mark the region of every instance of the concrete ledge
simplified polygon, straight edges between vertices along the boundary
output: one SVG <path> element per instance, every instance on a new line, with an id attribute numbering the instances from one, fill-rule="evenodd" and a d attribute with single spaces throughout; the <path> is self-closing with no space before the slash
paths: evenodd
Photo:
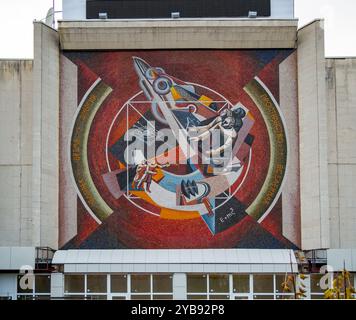
<path id="1" fill-rule="evenodd" d="M 242 49 L 295 48 L 297 36 L 297 20 L 245 19 L 209 19 L 199 20 L 182 19 L 178 20 L 111 20 L 101 21 L 97 20 L 85 21 L 59 21 L 58 28 L 62 50 L 102 50 L 125 49 L 185 49 L 189 48 L 204 49 Z"/>

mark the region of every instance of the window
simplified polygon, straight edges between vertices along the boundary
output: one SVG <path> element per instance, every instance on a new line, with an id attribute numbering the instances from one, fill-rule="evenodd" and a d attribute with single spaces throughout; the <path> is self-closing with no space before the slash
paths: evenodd
<path id="1" fill-rule="evenodd" d="M 230 294 L 229 296 L 230 288 L 230 275 L 226 274 L 188 274 L 187 277 L 187 298 L 190 300 L 204 300 L 208 299 L 215 300 L 221 300 L 230 299 Z"/>
<path id="2" fill-rule="evenodd" d="M 197 274 L 199 275 L 193 274 L 195 275 L 187 275 L 187 292 L 190 293 L 206 293 L 207 291 L 207 276 L 203 274 Z"/>
<path id="3" fill-rule="evenodd" d="M 233 292 L 236 293 L 249 293 L 250 291 L 250 277 L 249 275 L 237 274 L 235 275 L 233 275 Z"/>
<path id="4" fill-rule="evenodd" d="M 32 275 L 26 274 L 24 275 L 18 275 L 17 280 L 17 291 L 18 295 L 17 300 L 46 300 L 50 299 L 50 291 L 51 275 L 40 274 Z"/>
<path id="5" fill-rule="evenodd" d="M 45 295 L 41 294 L 43 295 L 35 295 L 34 300 L 51 300 L 51 299 L 50 295 Z"/>
<path id="6" fill-rule="evenodd" d="M 253 285 L 254 293 L 274 293 L 273 275 L 254 275 L 253 278 Z"/>
<path id="7" fill-rule="evenodd" d="M 84 291 L 84 282 L 85 278 L 84 275 L 65 275 L 65 289 L 64 287 L 65 293 L 83 293 Z"/>
<path id="8" fill-rule="evenodd" d="M 190 300 L 207 300 L 208 296 L 207 298 L 207 295 L 187 295 L 187 299 Z"/>
<path id="9" fill-rule="evenodd" d="M 209 289 L 210 293 L 228 293 L 229 291 L 229 275 L 224 275 L 210 274 L 209 277 Z"/>
<path id="10" fill-rule="evenodd" d="M 111 275 L 111 292 L 116 293 L 126 293 L 127 291 L 127 276 L 125 275 Z"/>
<path id="11" fill-rule="evenodd" d="M 65 295 L 64 298 L 64 300 L 85 300 L 85 296 L 83 295 Z"/>
<path id="12" fill-rule="evenodd" d="M 311 274 L 310 279 L 310 287 L 311 293 L 324 293 L 324 290 L 320 288 L 320 281 L 323 276 L 322 274 Z"/>
<path id="13" fill-rule="evenodd" d="M 107 291 L 107 275 L 87 275 L 87 292 L 90 293 L 106 293 Z"/>
<path id="14" fill-rule="evenodd" d="M 173 292 L 172 279 L 172 275 L 153 275 L 153 293 L 169 293 Z"/>
<path id="15" fill-rule="evenodd" d="M 293 294 L 282 294 L 280 295 L 276 295 L 276 300 L 289 300 L 293 299 L 291 300 L 295 299 L 295 295 Z"/>
<path id="16" fill-rule="evenodd" d="M 254 299 L 257 300 L 274 300 L 274 295 L 254 295 Z"/>
<path id="17" fill-rule="evenodd" d="M 19 295 L 17 296 L 17 300 L 34 300 L 33 295 L 32 297 L 32 293 L 31 295 L 26 295 L 27 294 L 23 295 Z"/>
<path id="18" fill-rule="evenodd" d="M 34 282 L 34 275 L 25 274 L 23 275 L 18 275 L 17 278 L 17 293 L 26 294 L 33 294 Z"/>
<path id="19" fill-rule="evenodd" d="M 173 276 L 171 275 L 152 275 L 153 293 L 153 299 L 155 300 L 159 299 L 160 300 L 172 300 L 173 298 L 173 294 L 172 296 L 173 290 Z"/>
<path id="20" fill-rule="evenodd" d="M 283 290 L 283 282 L 284 284 L 287 280 L 287 278 L 291 276 L 296 277 L 292 274 L 278 274 L 275 276 L 276 280 L 276 293 L 283 293 L 287 294 L 290 293 L 294 293 L 294 285 L 293 283 L 289 281 L 288 283 L 288 287 L 289 287 L 291 291 L 289 293 L 287 290 Z"/>
<path id="21" fill-rule="evenodd" d="M 35 292 L 38 293 L 50 293 L 51 290 L 50 287 L 51 280 L 50 275 L 36 275 L 35 278 Z"/>
<path id="22" fill-rule="evenodd" d="M 131 295 L 131 300 L 151 300 L 151 295 Z"/>
<path id="23" fill-rule="evenodd" d="M 107 299 L 107 295 L 87 295 L 86 300 L 105 300 Z"/>
<path id="24" fill-rule="evenodd" d="M 173 295 L 153 295 L 153 300 L 173 300 Z"/>
<path id="25" fill-rule="evenodd" d="M 131 292 L 134 293 L 150 293 L 151 291 L 151 286 L 150 275 L 131 275 Z"/>
<path id="26" fill-rule="evenodd" d="M 230 296 L 228 295 L 209 295 L 209 299 L 212 300 L 229 300 L 230 298 Z"/>

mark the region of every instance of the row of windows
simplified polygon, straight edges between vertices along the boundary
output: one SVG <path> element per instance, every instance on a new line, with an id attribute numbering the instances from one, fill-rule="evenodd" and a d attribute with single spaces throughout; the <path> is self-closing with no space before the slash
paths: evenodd
<path id="1" fill-rule="evenodd" d="M 17 280 L 17 293 L 20 294 L 28 294 L 32 295 L 41 294 L 50 294 L 50 290 L 51 276 L 49 275 L 41 275 L 37 274 L 35 275 L 18 275 Z"/>
<path id="2" fill-rule="evenodd" d="M 173 299 L 173 278 L 172 274 L 113 274 L 109 275 L 105 274 L 74 274 L 76 275 L 67 274 L 64 278 L 64 293 L 67 298 L 107 299 L 107 294 L 112 295 L 117 294 L 115 298 L 146 299 Z M 252 275 L 244 274 L 187 274 L 187 299 L 278 299 L 293 298 L 293 294 L 282 291 L 282 285 L 286 280 L 287 274 L 256 274 Z M 18 297 L 22 299 L 33 298 L 49 298 L 50 294 L 50 275 L 35 275 L 34 277 L 28 278 L 26 282 L 21 281 L 22 275 L 18 279 Z M 320 288 L 320 280 L 322 275 L 316 274 L 312 274 L 307 281 L 310 287 L 311 297 L 319 299 L 323 297 L 324 290 Z M 351 283 L 355 282 L 352 275 Z"/>
<path id="3" fill-rule="evenodd" d="M 105 275 L 83 275 L 65 275 L 65 283 L 64 287 L 65 293 L 81 293 L 85 292 L 90 293 L 107 293 L 105 292 L 124 293 L 128 292 L 135 293 L 149 293 L 152 291 L 156 293 L 170 293 L 173 291 L 172 284 L 172 275 L 130 275 L 130 282 L 128 282 L 128 275 L 110 275 L 109 277 Z"/>

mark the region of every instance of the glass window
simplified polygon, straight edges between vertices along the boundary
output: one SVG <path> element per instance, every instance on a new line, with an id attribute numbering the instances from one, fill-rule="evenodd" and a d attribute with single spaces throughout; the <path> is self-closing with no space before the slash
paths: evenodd
<path id="1" fill-rule="evenodd" d="M 151 300 L 151 296 L 149 295 L 131 295 L 131 300 Z"/>
<path id="2" fill-rule="evenodd" d="M 257 300 L 274 300 L 274 296 L 272 295 L 254 295 L 254 299 Z"/>
<path id="3" fill-rule="evenodd" d="M 85 296 L 83 295 L 65 295 L 64 298 L 64 300 L 85 300 Z"/>
<path id="4" fill-rule="evenodd" d="M 18 297 L 17 295 L 17 300 L 34 300 L 34 297 L 31 295 L 19 295 Z"/>
<path id="5" fill-rule="evenodd" d="M 228 295 L 210 295 L 209 298 L 211 300 L 230 300 L 230 296 Z"/>
<path id="6" fill-rule="evenodd" d="M 131 275 L 131 292 L 134 293 L 150 293 L 151 291 L 150 279 L 150 275 Z"/>
<path id="7" fill-rule="evenodd" d="M 249 283 L 250 275 L 238 274 L 237 275 L 233 275 L 233 290 L 234 292 L 243 293 L 249 293 L 250 291 L 250 281 Z"/>
<path id="8" fill-rule="evenodd" d="M 173 295 L 153 295 L 153 300 L 173 300 Z"/>
<path id="9" fill-rule="evenodd" d="M 50 295 L 36 295 L 34 299 L 35 300 L 51 300 L 51 299 Z"/>
<path id="10" fill-rule="evenodd" d="M 293 293 L 294 291 L 294 286 L 292 282 L 290 281 L 288 281 L 288 286 L 291 291 L 287 292 L 289 291 L 283 289 L 283 283 L 285 283 L 287 281 L 288 277 L 293 276 L 294 278 L 294 275 L 290 274 L 279 274 L 277 275 L 276 276 L 276 292 L 285 293 Z"/>
<path id="11" fill-rule="evenodd" d="M 350 273 L 350 282 L 351 286 L 355 287 L 355 274 L 354 273 Z"/>
<path id="12" fill-rule="evenodd" d="M 294 300 L 295 298 L 295 296 L 293 295 L 288 295 L 284 294 L 282 295 L 278 295 L 276 296 L 276 300 Z"/>
<path id="13" fill-rule="evenodd" d="M 229 291 L 229 276 L 227 275 L 222 275 L 224 274 L 219 275 L 215 274 L 211 274 L 210 276 L 209 274 L 209 288 L 210 292 L 215 293 L 228 293 Z"/>
<path id="14" fill-rule="evenodd" d="M 187 295 L 187 299 L 190 300 L 207 300 L 207 295 Z"/>
<path id="15" fill-rule="evenodd" d="M 105 275 L 87 275 L 87 292 L 96 293 L 106 293 L 107 291 L 107 276 Z"/>
<path id="16" fill-rule="evenodd" d="M 273 275 L 254 275 L 253 278 L 253 283 L 254 293 L 272 293 L 274 292 L 273 285 Z"/>
<path id="17" fill-rule="evenodd" d="M 65 275 L 65 292 L 68 293 L 79 293 L 84 292 L 84 275 Z"/>
<path id="18" fill-rule="evenodd" d="M 323 275 L 321 274 L 311 274 L 310 279 L 310 288 L 312 293 L 323 293 L 324 291 L 324 290 L 320 288 L 320 279 L 321 279 Z"/>
<path id="19" fill-rule="evenodd" d="M 22 275 L 18 275 L 17 278 L 17 293 L 27 293 L 31 294 L 33 293 L 34 281 L 34 275 L 31 275 L 26 274 Z"/>
<path id="20" fill-rule="evenodd" d="M 172 275 L 153 275 L 153 292 L 156 293 L 169 293 L 173 291 L 172 284 Z"/>
<path id="21" fill-rule="evenodd" d="M 349 279 L 345 279 L 346 283 L 346 289 L 350 284 L 353 287 L 355 287 L 354 282 L 354 274 L 350 273 L 349 274 Z M 334 279 L 339 275 L 341 275 L 341 273 L 335 273 L 334 275 Z M 343 295 L 344 289 L 344 283 L 342 283 L 342 287 L 341 289 Z"/>
<path id="22" fill-rule="evenodd" d="M 35 292 L 38 293 L 49 293 L 51 292 L 50 285 L 50 275 L 36 275 L 35 278 Z"/>
<path id="23" fill-rule="evenodd" d="M 199 275 L 193 274 L 195 275 L 187 275 L 187 292 L 196 293 L 206 293 L 207 291 L 207 276 L 202 274 L 197 274 Z"/>
<path id="24" fill-rule="evenodd" d="M 105 300 L 107 299 L 107 295 L 87 295 L 86 301 L 87 300 Z"/>
<path id="25" fill-rule="evenodd" d="M 125 275 L 111 275 L 111 292 L 122 292 L 126 293 L 127 291 L 127 276 Z"/>

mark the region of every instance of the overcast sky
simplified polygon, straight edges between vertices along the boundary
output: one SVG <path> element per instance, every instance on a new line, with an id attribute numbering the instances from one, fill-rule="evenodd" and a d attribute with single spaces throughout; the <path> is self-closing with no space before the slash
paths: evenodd
<path id="1" fill-rule="evenodd" d="M 302 26 L 316 18 L 325 18 L 326 46 L 326 56 L 356 56 L 356 20 L 355 18 L 356 0 L 295 0 L 295 15 L 299 19 L 299 25 Z M 39 20 L 45 18 L 48 10 L 52 5 L 52 0 L 0 0 L 0 58 L 33 58 L 33 30 L 32 23 L 34 19 Z M 62 6 L 61 0 L 56 0 L 56 10 L 60 11 Z"/>

